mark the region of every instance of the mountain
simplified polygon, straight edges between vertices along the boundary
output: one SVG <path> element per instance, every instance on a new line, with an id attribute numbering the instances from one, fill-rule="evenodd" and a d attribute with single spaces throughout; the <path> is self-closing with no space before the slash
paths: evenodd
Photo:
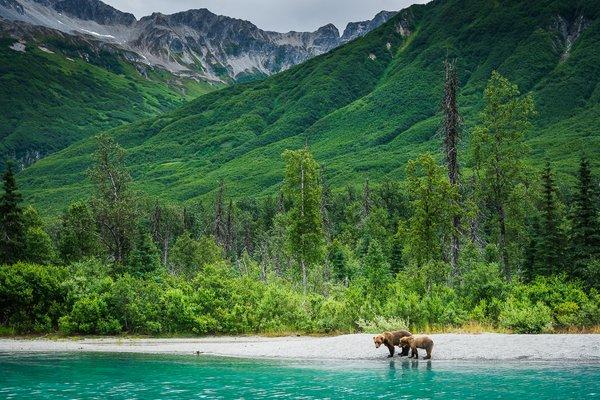
<path id="1" fill-rule="evenodd" d="M 345 43 L 353 40 L 364 35 L 377 28 L 394 16 L 398 12 L 384 11 L 380 11 L 372 20 L 368 20 L 357 22 L 349 22 L 341 37 L 341 41 Z"/>
<path id="2" fill-rule="evenodd" d="M 195 79 L 176 76 L 164 70 L 143 64 L 138 55 L 108 43 L 77 35 L 71 35 L 49 28 L 0 19 L 0 168 L 6 158 L 15 158 L 22 168 L 76 141 L 104 130 L 152 116 L 172 109 L 195 97 L 219 87 Z"/>
<path id="3" fill-rule="evenodd" d="M 122 12 L 98 0 L 0 0 L 0 17 L 13 21 L 21 21 L 58 30 L 66 33 L 84 35 L 109 43 L 136 54 L 148 65 L 165 69 L 172 73 L 215 82 L 241 81 L 274 74 L 334 48 L 369 32 L 387 21 L 395 13 L 391 12 L 380 12 L 373 20 L 350 24 L 342 36 L 333 24 L 326 25 L 313 32 L 291 32 L 283 33 L 264 31 L 247 21 L 214 14 L 206 9 L 191 10 L 170 15 L 155 13 L 137 20 L 132 14 Z"/>
<path id="4" fill-rule="evenodd" d="M 349 36 L 341 37 L 336 27 L 330 24 L 312 32 L 266 33 L 247 21 L 216 15 L 205 9 L 188 11 L 169 15 L 156 13 L 138 20 L 131 14 L 122 12 L 98 0 L 0 0 L 0 161 L 0 169 L 7 158 L 15 158 L 22 168 L 76 141 L 101 131 L 167 111 L 194 97 L 232 82 L 256 79 L 288 68 L 316 55 L 324 53 L 348 40 Z M 367 27 L 353 37 L 379 25 L 393 14 L 386 12 L 367 22 Z"/>
<path id="5" fill-rule="evenodd" d="M 538 166 L 548 160 L 557 171 L 559 180 L 572 179 L 580 153 L 587 153 L 596 169 L 600 167 L 600 47 L 600 3 L 585 1 L 531 0 L 436 0 L 425 5 L 416 5 L 402 11 L 380 27 L 365 36 L 262 81 L 240 84 L 206 94 L 174 111 L 109 131 L 128 151 L 126 162 L 132 173 L 137 188 L 166 199 L 189 201 L 211 198 L 220 179 L 230 183 L 228 190 L 232 196 L 259 196 L 276 192 L 282 179 L 283 161 L 280 154 L 286 149 L 300 148 L 307 141 L 316 157 L 324 167 L 326 181 L 334 188 L 389 178 L 402 178 L 408 160 L 425 151 L 439 152 L 440 105 L 443 85 L 443 62 L 445 58 L 457 59 L 461 89 L 459 101 L 465 124 L 461 155 L 463 164 L 469 163 L 464 150 L 483 104 L 483 90 L 492 71 L 497 70 L 519 85 L 521 91 L 533 93 L 538 113 L 527 139 L 532 151 L 531 163 Z M 83 140 L 34 164 L 20 173 L 18 178 L 28 199 L 45 210 L 56 212 L 72 200 L 86 196 L 90 189 L 84 174 L 95 146 L 94 140 Z"/>

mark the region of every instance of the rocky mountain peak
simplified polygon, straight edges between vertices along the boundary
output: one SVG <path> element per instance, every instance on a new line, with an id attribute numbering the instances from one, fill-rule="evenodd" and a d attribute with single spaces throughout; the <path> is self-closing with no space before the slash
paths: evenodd
<path id="1" fill-rule="evenodd" d="M 342 35 L 341 39 L 344 43 L 355 39 L 377 28 L 386 22 L 394 16 L 398 12 L 388 11 L 380 11 L 372 20 L 368 20 L 356 22 L 352 22 L 348 23 Z"/>
<path id="2" fill-rule="evenodd" d="M 315 33 L 318 35 L 338 38 L 340 37 L 340 33 L 338 29 L 334 24 L 330 23 L 319 28 Z"/>
<path id="3" fill-rule="evenodd" d="M 33 0 L 39 3 L 52 8 L 60 13 L 64 13 L 68 15 L 79 19 L 93 21 L 105 25 L 130 25 L 136 22 L 136 18 L 133 14 L 122 12 L 98 0 Z"/>
<path id="4" fill-rule="evenodd" d="M 346 42 L 369 32 L 388 20 L 394 13 L 385 11 L 376 15 L 375 19 L 349 24 L 342 38 L 337 27 L 332 24 L 325 25 L 313 32 L 292 32 L 282 33 L 265 31 L 248 21 L 215 14 L 205 8 L 188 10 L 168 15 L 156 12 L 137 20 L 132 14 L 122 12 L 98 0 L 0 0 L 0 16 L 10 21 L 20 21 L 57 30 L 67 34 L 82 35 L 120 48 L 126 52 L 129 60 L 165 69 L 177 75 L 192 76 L 196 79 L 227 82 L 274 74 L 328 51 Z"/>

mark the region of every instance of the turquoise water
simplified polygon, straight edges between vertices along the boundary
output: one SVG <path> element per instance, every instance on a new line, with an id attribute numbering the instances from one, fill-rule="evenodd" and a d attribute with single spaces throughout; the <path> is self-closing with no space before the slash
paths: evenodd
<path id="1" fill-rule="evenodd" d="M 60 354 L 0 355 L 0 399 L 277 399 L 353 399 L 399 398 L 404 399 L 575 399 L 600 398 L 600 364 L 581 362 L 476 362 L 387 360 L 330 362 L 237 360 L 189 356 L 166 356 L 119 354 Z"/>

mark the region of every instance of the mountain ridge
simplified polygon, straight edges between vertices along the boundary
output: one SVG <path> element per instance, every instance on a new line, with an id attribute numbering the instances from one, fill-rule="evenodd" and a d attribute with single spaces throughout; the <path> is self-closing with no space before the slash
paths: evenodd
<path id="1" fill-rule="evenodd" d="M 173 73 L 215 82 L 225 82 L 245 80 L 274 74 L 354 39 L 376 28 L 393 16 L 395 12 L 381 11 L 372 20 L 350 23 L 342 35 L 334 25 L 328 24 L 312 32 L 291 32 L 283 33 L 262 30 L 249 21 L 215 14 L 206 9 L 195 9 L 169 14 L 156 13 L 137 19 L 131 14 L 122 12 L 98 0 L 0 0 L 0 17 L 10 20 L 18 20 L 59 30 L 67 33 L 89 35 L 121 47 L 125 50 L 137 53 L 147 64 L 165 69 Z"/>

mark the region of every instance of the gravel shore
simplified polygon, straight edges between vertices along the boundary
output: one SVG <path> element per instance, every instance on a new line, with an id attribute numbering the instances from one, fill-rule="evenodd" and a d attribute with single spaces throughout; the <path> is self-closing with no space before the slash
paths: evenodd
<path id="1" fill-rule="evenodd" d="M 331 337 L 284 337 L 276 338 L 254 337 L 212 337 L 188 339 L 137 339 L 121 338 L 75 339 L 0 339 L 0 353 L 39 352 L 121 352 L 159 354 L 197 354 L 249 358 L 319 359 L 326 360 L 381 359 L 387 357 L 388 352 L 385 346 L 375 350 L 371 334 L 354 334 Z M 436 334 L 431 336 L 434 341 L 433 359 L 438 360 L 577 360 L 600 361 L 600 334 L 538 335 L 476 334 Z M 420 357 L 425 354 L 421 350 Z"/>

